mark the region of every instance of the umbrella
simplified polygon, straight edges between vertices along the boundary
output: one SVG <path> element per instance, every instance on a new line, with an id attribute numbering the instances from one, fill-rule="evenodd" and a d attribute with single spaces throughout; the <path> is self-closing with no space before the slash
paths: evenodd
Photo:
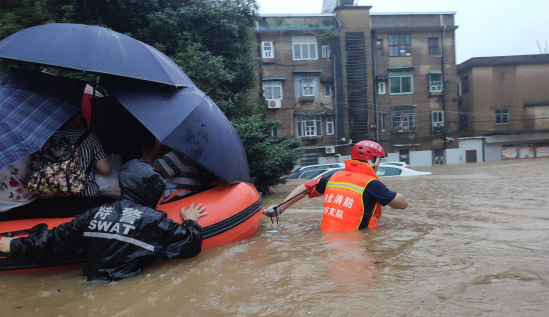
<path id="1" fill-rule="evenodd" d="M 8 73 L 0 73 L 0 168 L 14 162 L 23 157 L 39 150 L 51 135 L 73 115 L 80 110 L 85 83 L 78 80 L 31 72 L 12 72 Z"/>
<path id="2" fill-rule="evenodd" d="M 249 168 L 244 147 L 238 134 L 230 122 L 210 98 L 196 87 L 181 88 L 175 91 L 168 89 L 147 89 L 135 85 L 103 84 L 102 80 L 102 86 L 108 86 L 110 93 L 130 112 L 162 143 L 181 151 L 228 183 L 250 182 Z"/>
<path id="3" fill-rule="evenodd" d="M 108 74 L 160 83 L 178 87 L 194 86 L 194 84 L 184 72 L 168 57 L 156 49 L 144 43 L 122 34 L 102 27 L 77 24 L 59 23 L 53 23 L 24 29 L 0 41 L 0 58 L 29 62 L 66 68 L 98 74 Z"/>

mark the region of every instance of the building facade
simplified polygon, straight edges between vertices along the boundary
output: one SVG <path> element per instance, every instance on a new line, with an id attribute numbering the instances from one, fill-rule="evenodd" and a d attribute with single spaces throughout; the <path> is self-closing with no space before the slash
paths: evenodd
<path id="1" fill-rule="evenodd" d="M 458 75 L 460 79 L 459 115 L 460 135 L 460 162 L 498 161 L 504 159 L 513 159 L 539 157 L 549 157 L 549 54 L 472 58 L 458 66 Z"/>
<path id="2" fill-rule="evenodd" d="M 341 161 L 349 155 L 352 145 L 358 141 L 368 139 L 379 141 L 388 153 L 387 161 L 402 161 L 416 166 L 459 162 L 457 74 L 455 60 L 454 13 L 370 14 L 370 6 L 345 5 L 332 1 L 335 5 L 325 6 L 327 13 L 308 15 L 264 15 L 254 30 L 258 43 L 258 55 L 260 66 L 258 95 L 264 97 L 268 120 L 279 121 L 278 128 L 273 130 L 274 135 L 288 135 L 303 142 L 303 164 L 314 164 Z"/>

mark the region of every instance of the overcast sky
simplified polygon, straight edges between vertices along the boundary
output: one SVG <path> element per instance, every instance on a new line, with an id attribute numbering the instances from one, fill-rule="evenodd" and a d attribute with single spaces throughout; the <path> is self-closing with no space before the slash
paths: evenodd
<path id="1" fill-rule="evenodd" d="M 549 0 L 525 0 L 519 1 L 497 0 L 359 0 L 358 5 L 372 6 L 371 12 L 429 12 L 456 11 L 455 22 L 459 27 L 456 31 L 456 45 L 457 63 L 461 63 L 473 57 L 534 54 L 539 54 L 537 40 L 544 51 L 549 38 Z M 321 13 L 323 0 L 258 0 L 261 14 L 294 13 Z"/>

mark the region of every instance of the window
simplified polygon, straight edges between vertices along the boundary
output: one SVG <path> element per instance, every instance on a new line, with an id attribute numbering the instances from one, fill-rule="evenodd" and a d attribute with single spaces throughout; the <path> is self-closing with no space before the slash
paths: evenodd
<path id="1" fill-rule="evenodd" d="M 324 96 L 327 97 L 331 97 L 331 86 L 329 85 L 324 85 Z"/>
<path id="2" fill-rule="evenodd" d="M 461 113 L 463 114 L 459 114 L 459 126 L 460 130 L 467 130 L 468 128 L 468 124 L 467 120 L 468 118 L 466 113 Z"/>
<path id="3" fill-rule="evenodd" d="M 313 96 L 315 97 L 319 97 L 319 81 L 318 76 L 313 76 L 307 75 L 309 76 L 295 76 L 295 82 L 294 80 L 295 88 L 296 98 L 305 97 L 309 97 Z"/>
<path id="4" fill-rule="evenodd" d="M 380 115 L 379 118 L 379 131 L 386 131 L 386 115 Z"/>
<path id="5" fill-rule="evenodd" d="M 507 109 L 497 109 L 495 110 L 496 122 L 494 123 L 499 124 L 508 124 L 509 122 L 509 110 Z"/>
<path id="6" fill-rule="evenodd" d="M 282 94 L 282 82 L 280 81 L 265 81 L 267 82 L 263 82 L 263 86 L 264 96 L 266 100 L 283 99 Z"/>
<path id="7" fill-rule="evenodd" d="M 273 127 L 271 133 L 272 136 L 278 136 L 278 129 L 277 127 Z"/>
<path id="8" fill-rule="evenodd" d="M 442 149 L 434 149 L 433 152 L 433 165 L 443 165 L 444 163 L 444 150 Z"/>
<path id="9" fill-rule="evenodd" d="M 326 117 L 326 134 L 329 135 L 333 135 L 334 133 L 334 118 L 332 117 Z"/>
<path id="10" fill-rule="evenodd" d="M 322 46 L 322 58 L 328 58 L 330 57 L 329 46 L 324 44 Z"/>
<path id="11" fill-rule="evenodd" d="M 317 38 L 313 36 L 311 37 L 292 37 L 293 60 L 317 60 Z"/>
<path id="12" fill-rule="evenodd" d="M 398 107 L 394 107 L 392 114 L 393 132 L 407 132 L 413 130 L 417 127 L 417 115 L 415 106 L 400 106 Z"/>
<path id="13" fill-rule="evenodd" d="M 442 78 L 442 74 L 430 74 L 429 77 L 429 92 L 434 93 L 438 93 L 443 91 Z"/>
<path id="14" fill-rule="evenodd" d="M 411 42 L 409 34 L 395 34 L 393 35 L 389 35 L 389 57 L 407 56 L 411 56 Z"/>
<path id="15" fill-rule="evenodd" d="M 406 94 L 413 93 L 412 87 L 413 83 L 413 70 L 407 70 L 403 71 L 389 71 L 390 87 L 390 95 L 397 94 Z"/>
<path id="16" fill-rule="evenodd" d="M 431 55 L 438 55 L 439 53 L 439 42 L 438 38 L 428 38 L 428 54 Z"/>
<path id="17" fill-rule="evenodd" d="M 376 56 L 383 56 L 383 40 L 376 40 Z"/>
<path id="18" fill-rule="evenodd" d="M 274 47 L 273 42 L 262 42 L 262 58 L 274 58 Z"/>
<path id="19" fill-rule="evenodd" d="M 462 87 L 462 92 L 465 93 L 469 91 L 469 81 L 468 76 L 466 76 L 461 79 Z"/>
<path id="20" fill-rule="evenodd" d="M 431 112 L 432 126 L 432 132 L 442 132 L 444 129 L 444 111 L 433 111 Z"/>
<path id="21" fill-rule="evenodd" d="M 302 117 L 298 117 L 297 125 L 298 127 L 298 136 L 305 137 L 322 136 L 322 124 L 320 116 L 304 116 Z"/>
<path id="22" fill-rule="evenodd" d="M 457 85 L 458 97 L 461 97 L 462 95 L 462 87 L 461 83 L 458 83 Z"/>
<path id="23" fill-rule="evenodd" d="M 378 94 L 385 94 L 386 92 L 386 86 L 385 82 L 379 82 L 378 85 Z"/>

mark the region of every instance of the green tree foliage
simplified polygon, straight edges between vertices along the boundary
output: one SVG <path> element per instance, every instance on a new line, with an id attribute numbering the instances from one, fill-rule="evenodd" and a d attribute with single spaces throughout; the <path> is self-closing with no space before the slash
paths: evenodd
<path id="1" fill-rule="evenodd" d="M 252 181 L 260 192 L 269 193 L 269 187 L 282 183 L 286 180 L 281 178 L 289 170 L 293 167 L 298 158 L 298 151 L 299 143 L 293 142 L 287 137 L 275 137 L 270 135 L 272 128 L 277 126 L 278 122 L 268 122 L 262 119 L 261 116 L 255 115 L 247 118 L 242 117 L 233 121 L 233 125 L 240 135 L 246 150 L 246 154 L 248 158 Z"/>
<path id="2" fill-rule="evenodd" d="M 261 192 L 268 192 L 268 188 L 281 182 L 280 176 L 294 165 L 297 158 L 297 148 L 299 144 L 285 138 L 270 136 L 271 128 L 278 123 L 265 122 L 264 107 L 259 101 L 250 99 L 248 91 L 254 88 L 258 64 L 253 51 L 258 47 L 250 31 L 258 19 L 256 0 L 43 0 L 0 0 L 0 40 L 22 29 L 47 23 L 59 22 L 76 23 L 95 25 L 99 23 L 118 32 L 123 33 L 156 47 L 175 61 L 203 91 L 208 91 L 212 98 L 238 130 L 246 148 L 253 182 Z M 48 69 L 55 73 L 67 76 L 66 71 Z M 11 67 L 21 63 L 10 63 Z M 80 74 L 73 77 L 85 78 Z"/>

